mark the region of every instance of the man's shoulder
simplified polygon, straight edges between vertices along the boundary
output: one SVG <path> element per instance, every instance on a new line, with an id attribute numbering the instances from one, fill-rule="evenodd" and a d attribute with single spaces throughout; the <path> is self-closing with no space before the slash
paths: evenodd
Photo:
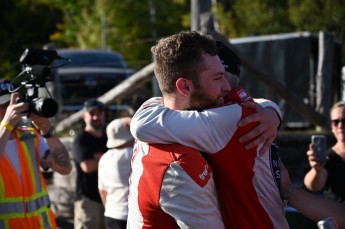
<path id="1" fill-rule="evenodd" d="M 152 153 L 151 157 L 152 156 L 160 160 L 168 162 L 177 162 L 181 165 L 183 164 L 187 166 L 188 167 L 190 167 L 190 165 L 195 168 L 195 167 L 199 166 L 204 167 L 207 163 L 205 159 L 201 155 L 200 151 L 190 147 L 178 144 L 150 144 L 150 152 Z"/>
<path id="2" fill-rule="evenodd" d="M 171 152 L 171 153 L 179 155 L 179 154 L 190 155 L 196 154 L 200 154 L 200 152 L 199 151 L 195 149 L 184 145 L 178 144 L 149 144 L 151 148 L 153 148 L 159 151 Z"/>
<path id="3" fill-rule="evenodd" d="M 212 170 L 208 163 L 201 155 L 200 151 L 190 147 L 178 144 L 150 144 L 150 150 L 152 154 L 150 156 L 150 161 L 156 165 L 161 165 L 165 164 L 166 167 L 170 167 L 174 164 L 182 168 L 186 173 L 191 178 L 202 187 L 206 185 L 211 178 Z"/>

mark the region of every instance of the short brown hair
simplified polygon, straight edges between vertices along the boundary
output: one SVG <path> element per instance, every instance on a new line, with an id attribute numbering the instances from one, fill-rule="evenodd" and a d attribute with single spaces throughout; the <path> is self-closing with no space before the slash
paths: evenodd
<path id="1" fill-rule="evenodd" d="M 155 46 L 151 50 L 154 61 L 154 71 L 159 84 L 160 89 L 163 94 L 170 94 L 176 92 L 176 83 L 177 79 L 182 77 L 196 81 L 200 72 L 200 68 L 203 64 L 202 54 L 208 54 L 213 56 L 218 54 L 216 43 L 212 37 L 207 35 L 202 35 L 196 32 L 183 31 L 161 39 L 157 41 Z"/>

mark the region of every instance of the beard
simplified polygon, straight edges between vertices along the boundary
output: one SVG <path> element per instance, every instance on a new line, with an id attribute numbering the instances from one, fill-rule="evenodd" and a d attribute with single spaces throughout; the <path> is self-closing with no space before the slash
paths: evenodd
<path id="1" fill-rule="evenodd" d="M 216 98 L 207 95 L 207 93 L 204 93 L 203 90 L 196 90 L 196 92 L 192 94 L 190 98 L 190 102 L 186 105 L 185 110 L 194 110 L 201 111 L 215 106 L 220 105 L 220 103 L 219 98 L 214 99 Z"/>
<path id="2" fill-rule="evenodd" d="M 104 126 L 104 123 L 102 122 L 96 123 L 92 123 L 92 122 L 88 125 L 92 126 L 90 127 L 96 131 L 102 130 Z"/>

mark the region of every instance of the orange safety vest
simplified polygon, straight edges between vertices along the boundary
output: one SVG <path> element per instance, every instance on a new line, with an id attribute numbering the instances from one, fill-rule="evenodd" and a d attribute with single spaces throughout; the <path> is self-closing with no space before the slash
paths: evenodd
<path id="1" fill-rule="evenodd" d="M 50 208 L 50 202 L 46 185 L 43 175 L 40 170 L 39 156 L 38 152 L 39 140 L 39 136 L 36 130 L 32 128 L 26 128 L 24 129 L 16 130 L 16 140 L 18 147 L 18 154 L 21 172 L 18 174 L 5 155 L 0 158 L 0 228 L 9 229 L 25 228 L 25 229 L 56 228 L 55 216 L 53 212 Z"/>

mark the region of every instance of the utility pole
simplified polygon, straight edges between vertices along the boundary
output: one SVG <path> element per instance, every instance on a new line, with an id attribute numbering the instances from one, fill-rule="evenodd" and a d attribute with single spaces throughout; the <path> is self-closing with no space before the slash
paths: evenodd
<path id="1" fill-rule="evenodd" d="M 201 29 L 202 19 L 202 15 L 206 14 L 205 13 L 209 14 L 211 11 L 211 0 L 191 0 L 191 16 L 192 20 L 191 27 L 191 31 L 198 31 Z"/>

